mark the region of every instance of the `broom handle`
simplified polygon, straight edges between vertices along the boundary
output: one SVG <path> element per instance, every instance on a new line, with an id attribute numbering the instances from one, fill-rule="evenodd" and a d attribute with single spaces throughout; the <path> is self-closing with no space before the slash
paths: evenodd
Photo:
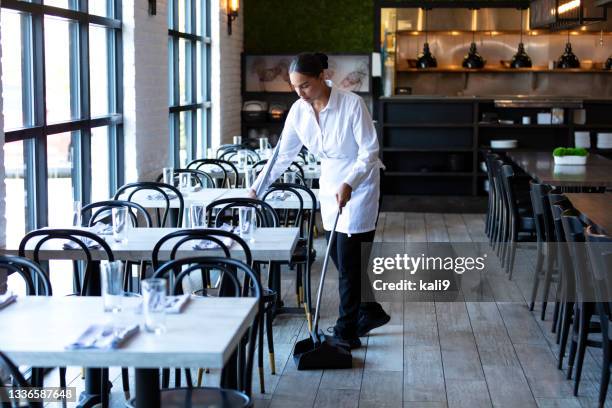
<path id="1" fill-rule="evenodd" d="M 321 274 L 320 282 L 317 294 L 317 299 L 314 319 L 314 323 L 313 328 L 311 334 L 314 344 L 318 343 L 317 337 L 319 318 L 320 305 L 322 296 L 324 283 L 327 269 L 328 262 L 330 257 L 331 248 L 334 242 L 333 241 L 336 233 L 336 229 L 339 217 L 341 213 L 341 209 L 339 207 L 334 223 L 333 229 L 332 229 L 326 251 Z"/>

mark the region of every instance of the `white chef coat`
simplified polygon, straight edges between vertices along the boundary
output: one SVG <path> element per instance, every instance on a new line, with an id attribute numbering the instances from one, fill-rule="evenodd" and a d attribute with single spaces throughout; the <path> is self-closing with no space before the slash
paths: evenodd
<path id="1" fill-rule="evenodd" d="M 319 123 L 317 122 L 314 109 L 310 103 L 300 99 L 293 104 L 287 116 L 282 134 L 277 160 L 266 183 L 260 191 L 265 191 L 271 182 L 277 179 L 295 159 L 304 145 L 321 160 L 320 190 L 319 195 L 323 225 L 327 231 L 332 230 L 338 206 L 335 196 L 342 182 L 352 186 L 351 198 L 343 209 L 336 230 L 348 234 L 362 233 L 374 230 L 378 212 L 378 202 L 380 191 L 380 174 L 379 169 L 384 168 L 379 158 L 379 146 L 375 129 L 370 115 L 362 98 L 354 93 L 336 88 L 329 80 L 325 82 L 332 88 L 328 103 L 319 113 Z M 256 192 L 259 188 L 266 170 L 265 168 L 252 186 Z"/>

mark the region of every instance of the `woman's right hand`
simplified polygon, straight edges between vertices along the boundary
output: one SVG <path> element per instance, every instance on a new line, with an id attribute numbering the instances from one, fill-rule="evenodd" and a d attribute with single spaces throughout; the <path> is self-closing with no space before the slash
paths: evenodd
<path id="1" fill-rule="evenodd" d="M 257 198 L 256 192 L 252 189 L 249 189 L 247 193 L 248 198 L 254 199 L 258 199 Z"/>

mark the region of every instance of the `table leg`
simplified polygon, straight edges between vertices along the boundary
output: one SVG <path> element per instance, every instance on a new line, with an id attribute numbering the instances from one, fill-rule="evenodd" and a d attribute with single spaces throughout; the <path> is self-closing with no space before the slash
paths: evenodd
<path id="1" fill-rule="evenodd" d="M 159 377 L 159 369 L 149 369 L 137 368 L 135 371 L 135 408 L 159 408 L 161 405 L 161 399 Z"/>

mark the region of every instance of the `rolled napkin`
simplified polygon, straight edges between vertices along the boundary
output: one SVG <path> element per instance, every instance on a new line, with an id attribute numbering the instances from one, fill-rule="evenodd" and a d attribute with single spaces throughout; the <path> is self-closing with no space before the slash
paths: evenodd
<path id="1" fill-rule="evenodd" d="M 113 234 L 112 225 L 110 225 L 100 222 L 96 223 L 90 227 L 90 232 L 100 235 L 111 235 Z"/>
<path id="2" fill-rule="evenodd" d="M 122 326 L 115 326 L 111 324 L 93 324 L 88 327 L 79 337 L 76 341 L 66 346 L 67 349 L 99 349 L 104 350 L 115 349 L 119 347 L 127 340 L 139 331 L 139 325 L 135 324 Z"/>
<path id="3" fill-rule="evenodd" d="M 283 191 L 275 191 L 268 196 L 269 199 L 273 201 L 284 201 L 287 197 L 288 199 L 289 194 Z"/>
<path id="4" fill-rule="evenodd" d="M 220 246 L 215 242 L 209 240 L 201 240 L 194 242 L 193 249 L 199 250 L 212 249 L 216 249 Z M 230 248 L 235 241 L 230 237 L 219 237 L 224 245 L 229 248 Z M 228 224 L 224 224 L 217 229 L 229 232 L 234 232 L 234 227 Z"/>
<path id="5" fill-rule="evenodd" d="M 100 244 L 99 244 L 95 241 L 85 237 L 76 237 L 78 238 L 89 248 L 93 249 L 100 248 Z M 81 245 L 80 247 L 76 242 L 72 241 L 66 241 L 63 245 L 63 249 L 81 249 Z"/>
<path id="6" fill-rule="evenodd" d="M 184 307 L 190 299 L 190 294 L 182 294 L 184 295 L 166 296 L 165 299 L 165 303 L 164 310 L 166 314 L 178 314 L 182 313 Z M 141 302 L 135 310 L 135 313 L 142 314 L 142 308 L 143 306 Z"/>
<path id="7" fill-rule="evenodd" d="M 154 193 L 156 194 L 148 194 L 147 197 L 148 200 L 165 200 L 165 196 L 163 194 L 159 193 Z M 177 198 L 177 195 L 174 193 L 167 193 L 167 196 L 169 200 L 172 200 Z"/>
<path id="8" fill-rule="evenodd" d="M 0 296 L 0 310 L 7 306 L 16 301 L 17 297 L 17 295 L 16 295 L 11 292 L 1 295 Z"/>

